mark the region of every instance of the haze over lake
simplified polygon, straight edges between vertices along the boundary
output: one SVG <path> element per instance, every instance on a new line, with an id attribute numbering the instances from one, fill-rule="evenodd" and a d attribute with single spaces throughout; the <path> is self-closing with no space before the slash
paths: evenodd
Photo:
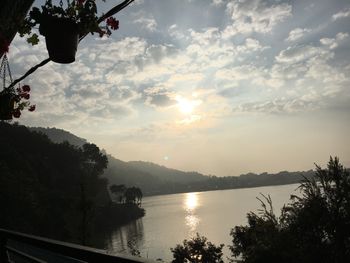
<path id="1" fill-rule="evenodd" d="M 260 207 L 260 203 L 256 198 L 260 193 L 271 196 L 276 214 L 279 214 L 280 208 L 286 203 L 288 203 L 290 195 L 297 193 L 296 189 L 298 184 L 293 185 L 275 186 L 252 188 L 176 194 L 148 197 L 144 198 L 143 205 L 146 211 L 145 217 L 122 227 L 111 234 L 110 240 L 107 241 L 107 249 L 113 253 L 130 253 L 130 247 L 133 247 L 141 252 L 141 256 L 153 259 L 160 258 L 169 262 L 172 258 L 170 247 L 174 247 L 185 239 L 189 239 L 197 233 L 206 236 L 209 240 L 217 245 L 223 243 L 226 245 L 232 245 L 230 234 L 230 229 L 237 225 L 246 225 L 246 214 L 250 211 L 257 211 Z M 225 246 L 224 251 L 225 256 L 230 256 L 229 249 Z"/>

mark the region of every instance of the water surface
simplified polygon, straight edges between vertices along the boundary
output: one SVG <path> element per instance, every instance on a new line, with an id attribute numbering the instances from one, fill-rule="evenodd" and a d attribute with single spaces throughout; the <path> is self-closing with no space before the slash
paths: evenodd
<path id="1" fill-rule="evenodd" d="M 130 223 L 112 232 L 106 248 L 112 253 L 130 253 L 131 249 L 136 249 L 140 252 L 142 257 L 153 259 L 161 258 L 166 261 L 171 261 L 172 257 L 170 248 L 181 242 L 194 236 L 197 232 L 201 235 L 205 236 L 212 242 L 217 245 L 221 243 L 227 245 L 231 245 L 230 230 L 237 225 L 243 225 L 247 224 L 246 215 L 249 211 L 256 211 L 260 208 L 259 201 L 256 199 L 261 193 L 266 195 L 270 194 L 276 214 L 279 214 L 280 209 L 284 204 L 289 202 L 289 198 L 291 194 L 297 194 L 294 190 L 298 187 L 298 183 L 292 185 L 276 186 L 228 190 L 188 193 L 167 195 L 148 197 L 144 198 L 143 205 L 146 211 L 145 217 Z M 230 255 L 228 248 L 225 246 L 224 251 L 225 257 Z"/>

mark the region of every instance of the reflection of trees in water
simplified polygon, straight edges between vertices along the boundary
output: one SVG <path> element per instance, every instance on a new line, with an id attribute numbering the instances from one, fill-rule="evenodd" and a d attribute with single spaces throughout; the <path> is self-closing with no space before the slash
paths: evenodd
<path id="1" fill-rule="evenodd" d="M 110 236 L 110 239 L 108 243 L 108 250 L 117 253 L 121 253 L 134 254 L 135 252 L 140 250 L 144 243 L 144 231 L 142 219 L 138 219 L 113 231 Z"/>

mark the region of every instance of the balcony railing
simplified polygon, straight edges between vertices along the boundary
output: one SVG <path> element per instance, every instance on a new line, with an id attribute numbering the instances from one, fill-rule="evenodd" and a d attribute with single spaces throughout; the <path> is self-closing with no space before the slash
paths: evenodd
<path id="1" fill-rule="evenodd" d="M 69 263 L 73 262 L 78 263 L 86 262 L 107 263 L 155 263 L 155 262 L 137 257 L 121 255 L 109 255 L 106 251 L 78 245 L 44 238 L 2 229 L 0 229 L 0 263 L 17 262 L 23 263 L 30 262 L 37 262 L 41 263 L 46 262 Z"/>

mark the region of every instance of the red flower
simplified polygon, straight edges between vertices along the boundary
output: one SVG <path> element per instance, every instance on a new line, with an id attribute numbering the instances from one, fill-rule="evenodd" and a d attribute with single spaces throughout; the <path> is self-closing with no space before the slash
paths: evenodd
<path id="1" fill-rule="evenodd" d="M 21 115 L 21 113 L 19 109 L 17 109 L 13 112 L 13 116 L 16 118 L 19 118 Z"/>
<path id="2" fill-rule="evenodd" d="M 110 25 L 111 29 L 116 30 L 119 28 L 119 21 L 117 20 L 113 17 L 109 17 L 106 22 L 109 27 Z"/>
<path id="3" fill-rule="evenodd" d="M 20 96 L 21 97 L 27 100 L 30 98 L 30 94 L 28 93 L 21 93 Z"/>
<path id="4" fill-rule="evenodd" d="M 30 86 L 28 85 L 24 85 L 23 87 L 22 85 L 22 90 L 25 92 L 30 92 Z"/>
<path id="5" fill-rule="evenodd" d="M 31 105 L 28 110 L 28 111 L 32 112 L 35 111 L 36 107 L 36 105 Z"/>

